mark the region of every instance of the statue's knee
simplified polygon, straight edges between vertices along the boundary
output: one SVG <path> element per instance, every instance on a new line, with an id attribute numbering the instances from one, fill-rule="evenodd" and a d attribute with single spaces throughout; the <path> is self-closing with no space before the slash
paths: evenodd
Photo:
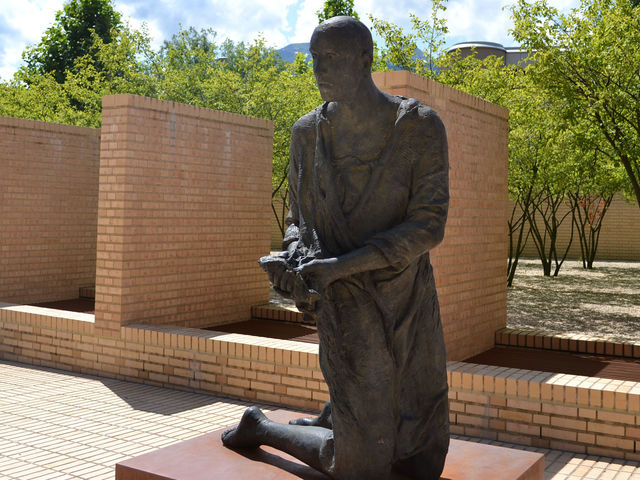
<path id="1" fill-rule="evenodd" d="M 395 469 L 407 476 L 414 479 L 425 480 L 436 480 L 440 479 L 444 466 L 449 444 L 449 439 L 447 435 L 446 437 L 437 438 L 430 442 L 428 448 L 411 457 L 399 461 L 394 465 Z"/>
<path id="2" fill-rule="evenodd" d="M 354 443 L 350 449 L 346 453 L 343 448 L 338 454 L 335 465 L 333 478 L 340 480 L 388 480 L 391 474 L 392 468 L 392 458 L 393 452 L 392 448 L 381 448 L 380 445 L 374 445 L 363 443 Z"/>

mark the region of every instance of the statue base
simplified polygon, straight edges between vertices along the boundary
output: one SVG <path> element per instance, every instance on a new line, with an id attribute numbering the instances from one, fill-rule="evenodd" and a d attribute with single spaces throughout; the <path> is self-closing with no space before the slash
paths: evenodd
<path id="1" fill-rule="evenodd" d="M 300 480 L 328 480 L 328 477 L 285 453 L 266 446 L 254 450 L 234 451 L 223 446 L 220 437 L 223 429 L 120 462 L 116 466 L 116 480 L 196 480 L 225 479 Z M 544 458 L 542 454 L 452 439 L 441 480 L 544 480 Z M 284 423 L 302 414 L 278 409 L 267 416 L 273 420 Z M 407 479 L 404 475 L 394 474 L 391 478 L 395 480 Z"/>

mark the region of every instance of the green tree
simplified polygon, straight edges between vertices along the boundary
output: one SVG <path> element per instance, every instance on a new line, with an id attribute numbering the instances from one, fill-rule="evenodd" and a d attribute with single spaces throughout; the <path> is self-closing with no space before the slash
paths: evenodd
<path id="1" fill-rule="evenodd" d="M 576 234 L 579 241 L 583 268 L 592 269 L 596 257 L 600 234 L 605 216 L 615 194 L 623 190 L 628 183 L 624 170 L 618 167 L 608 158 L 600 158 L 606 155 L 608 149 L 598 144 L 602 139 L 597 129 L 586 118 L 571 130 L 574 136 L 574 140 L 580 147 L 578 156 L 574 156 L 573 161 L 568 161 L 566 166 L 567 170 L 572 172 L 575 180 L 568 194 Z"/>
<path id="2" fill-rule="evenodd" d="M 289 150 L 291 128 L 297 119 L 321 103 L 311 67 L 300 54 L 293 64 L 285 64 L 274 49 L 267 47 L 263 39 L 259 38 L 251 43 L 225 41 L 218 46 L 214 44 L 215 34 L 209 30 L 197 31 L 188 28 L 177 34 L 163 46 L 153 67 L 158 80 L 159 97 L 165 99 L 272 120 L 274 125 L 272 210 L 283 234 L 285 228 L 284 219 L 287 209 Z"/>
<path id="3" fill-rule="evenodd" d="M 323 9 L 316 12 L 320 23 L 333 17 L 338 16 L 350 16 L 359 19 L 358 13 L 354 10 L 354 4 L 353 0 L 326 0 L 324 3 Z"/>
<path id="4" fill-rule="evenodd" d="M 571 146 L 566 142 L 566 138 L 560 130 L 554 126 L 555 116 L 555 107 L 551 102 L 537 103 L 541 111 L 535 112 L 539 128 L 534 131 L 530 122 L 527 128 L 529 134 L 535 132 L 537 143 L 534 147 L 537 155 L 536 161 L 537 173 L 536 182 L 533 186 L 533 199 L 526 215 L 531 237 L 540 259 L 545 276 L 557 276 L 568 254 L 574 235 L 571 210 L 566 208 L 572 179 L 571 172 L 566 169 L 565 156 Z M 570 226 L 571 232 L 568 242 L 563 245 L 559 243 L 559 233 L 562 224 Z"/>
<path id="5" fill-rule="evenodd" d="M 385 20 L 369 16 L 373 24 L 373 29 L 382 38 L 382 45 L 376 46 L 377 52 L 374 69 L 382 71 L 392 68 L 407 70 L 422 76 L 433 79 L 437 78 L 439 70 L 438 64 L 444 54 L 445 37 L 448 32 L 446 21 L 442 16 L 446 9 L 446 0 L 431 0 L 431 13 L 429 19 L 423 20 L 413 13 L 409 14 L 412 32 L 406 32 L 399 26 Z"/>
<path id="6" fill-rule="evenodd" d="M 598 162 L 609 162 L 624 169 L 628 180 L 628 190 L 640 205 L 640 102 L 640 30 L 640 8 L 625 0 L 583 0 L 579 8 L 566 15 L 561 14 L 543 0 L 532 1 L 520 0 L 512 7 L 514 23 L 514 36 L 532 55 L 533 64 L 526 70 L 536 85 L 554 99 L 569 128 L 579 128 L 582 122 L 588 121 L 598 138 L 595 142 L 601 154 L 594 158 Z"/>
<path id="7" fill-rule="evenodd" d="M 101 37 L 94 33 L 92 36 L 93 44 L 88 53 L 76 59 L 72 68 L 68 70 L 63 86 L 71 104 L 74 108 L 77 120 L 72 123 L 92 126 L 101 126 L 102 97 L 110 94 L 127 93 L 152 97 L 157 95 L 157 81 L 150 75 L 149 64 L 154 55 L 150 45 L 150 39 L 144 31 L 131 30 L 127 27 L 123 27 L 118 31 L 112 32 L 112 41 L 105 43 Z"/>
<path id="8" fill-rule="evenodd" d="M 122 25 L 120 14 L 114 10 L 110 0 L 68 0 L 64 5 L 63 9 L 56 13 L 54 24 L 47 29 L 38 45 L 27 48 L 23 54 L 23 58 L 26 64 L 24 78 L 28 80 L 34 75 L 52 73 L 58 83 L 63 83 L 67 71 L 71 69 L 77 59 L 90 53 L 94 44 L 93 34 L 98 35 L 104 43 L 109 43 L 114 39 Z M 96 65 L 99 69 L 102 65 Z"/>
<path id="9" fill-rule="evenodd" d="M 0 83 L 0 115 L 5 116 L 61 123 L 72 123 L 73 109 L 62 85 L 56 82 L 55 78 L 50 74 L 37 76 L 28 88 L 19 81 L 13 80 Z"/>
<path id="10" fill-rule="evenodd" d="M 239 80 L 236 75 L 224 82 L 218 82 L 221 72 L 218 63 L 218 47 L 215 42 L 216 34 L 212 29 L 195 30 L 192 26 L 175 33 L 171 39 L 164 42 L 152 64 L 152 71 L 158 83 L 158 98 L 200 106 L 235 111 L 236 109 L 228 106 L 233 104 L 229 95 L 236 96 L 230 89 L 230 84 Z M 213 92 L 211 88 L 212 83 L 219 87 L 219 91 Z"/>
<path id="11" fill-rule="evenodd" d="M 532 241 L 536 247 L 545 275 L 558 274 L 570 247 L 570 242 L 561 245 L 557 242 L 560 225 L 571 224 L 572 214 L 562 208 L 566 205 L 567 193 L 573 179 L 572 173 L 564 168 L 567 152 L 570 146 L 571 135 L 563 134 L 563 129 L 551 99 L 537 88 L 523 68 L 517 65 L 504 65 L 503 59 L 493 56 L 480 60 L 473 55 L 463 57 L 458 51 L 443 57 L 440 63 L 439 81 L 503 106 L 509 109 L 509 174 L 508 189 L 513 205 L 508 221 L 509 243 L 507 278 L 508 286 L 512 285 L 519 260 L 527 241 Z"/>
<path id="12" fill-rule="evenodd" d="M 148 67 L 149 58 L 153 55 L 150 45 L 150 40 L 145 32 L 132 31 L 126 26 L 112 33 L 112 42 L 106 43 L 94 32 L 91 37 L 92 43 L 87 54 L 76 58 L 72 66 L 65 71 L 63 83 L 58 82 L 53 73 L 34 73 L 27 75 L 24 70 L 18 71 L 11 81 L 0 83 L 0 115 L 85 126 L 99 127 L 101 122 L 101 105 L 103 96 L 118 93 L 131 93 L 153 97 L 156 93 L 156 81 L 150 74 Z"/>

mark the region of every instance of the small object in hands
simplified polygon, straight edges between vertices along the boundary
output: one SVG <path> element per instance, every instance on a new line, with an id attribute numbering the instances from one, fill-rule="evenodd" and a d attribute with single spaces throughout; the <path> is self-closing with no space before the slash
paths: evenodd
<path id="1" fill-rule="evenodd" d="M 261 257 L 258 261 L 260 266 L 271 278 L 278 273 L 284 273 L 289 270 L 289 272 L 293 270 L 286 264 L 286 257 L 270 255 Z M 278 286 L 274 284 L 273 287 L 276 292 L 286 298 L 291 298 L 292 292 L 288 292 L 281 290 Z"/>
<path id="2" fill-rule="evenodd" d="M 269 255 L 260 258 L 258 262 L 262 269 L 267 273 L 286 272 L 295 275 L 293 288 L 293 292 L 284 292 L 274 285 L 274 290 L 281 295 L 288 297 L 292 295 L 297 308 L 307 317 L 305 320 L 310 321 L 309 316 L 314 317 L 318 302 L 321 297 L 320 293 L 308 286 L 300 273 L 296 272 L 288 265 L 285 257 Z"/>

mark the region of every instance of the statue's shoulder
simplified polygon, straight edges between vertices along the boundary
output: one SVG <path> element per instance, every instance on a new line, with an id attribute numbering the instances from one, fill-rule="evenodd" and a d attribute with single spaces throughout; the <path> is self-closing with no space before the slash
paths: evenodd
<path id="1" fill-rule="evenodd" d="M 318 113 L 318 111 L 323 107 L 320 106 L 301 117 L 295 122 L 292 128 L 292 140 L 301 140 L 315 138 Z"/>
<path id="2" fill-rule="evenodd" d="M 413 98 L 408 98 L 396 95 L 398 107 L 398 117 L 409 114 L 411 118 L 421 121 L 433 121 L 440 118 L 436 111 L 431 107 Z"/>
<path id="3" fill-rule="evenodd" d="M 414 122 L 424 128 L 428 128 L 433 131 L 444 134 L 444 125 L 440 117 L 432 107 L 428 106 L 413 98 L 408 98 L 397 96 L 398 104 L 397 119 L 406 122 Z"/>

